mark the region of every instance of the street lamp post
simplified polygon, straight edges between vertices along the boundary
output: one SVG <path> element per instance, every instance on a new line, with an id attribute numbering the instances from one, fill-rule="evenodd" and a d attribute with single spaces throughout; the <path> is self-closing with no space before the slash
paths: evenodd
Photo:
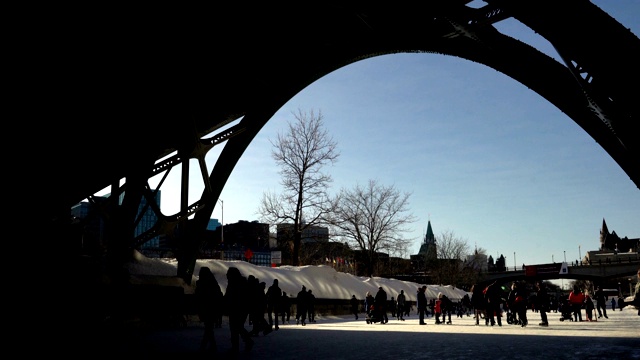
<path id="1" fill-rule="evenodd" d="M 517 271 L 517 266 L 516 257 L 516 253 L 514 250 L 514 271 Z"/>
<path id="2" fill-rule="evenodd" d="M 224 260 L 224 204 L 222 199 L 218 199 L 218 200 L 221 204 L 221 243 L 222 247 L 221 254 L 221 260 Z"/>
<path id="3" fill-rule="evenodd" d="M 566 251 L 563 251 L 564 255 L 564 261 L 566 264 Z"/>
<path id="4" fill-rule="evenodd" d="M 218 199 L 219 202 L 220 200 L 221 206 L 221 243 L 224 244 L 224 204 L 222 199 Z"/>
<path id="5" fill-rule="evenodd" d="M 554 254 L 552 254 L 552 263 L 555 263 L 554 258 Z"/>
<path id="6" fill-rule="evenodd" d="M 583 263 L 582 262 L 581 253 L 581 245 L 579 245 L 579 264 Z"/>

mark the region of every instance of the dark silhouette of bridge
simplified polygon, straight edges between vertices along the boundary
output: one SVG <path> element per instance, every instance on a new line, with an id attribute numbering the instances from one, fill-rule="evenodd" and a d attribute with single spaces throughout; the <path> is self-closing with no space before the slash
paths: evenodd
<path id="1" fill-rule="evenodd" d="M 636 259 L 616 262 L 597 264 L 582 264 L 575 266 L 569 264 L 565 269 L 567 271 L 562 271 L 562 263 L 557 263 L 541 264 L 525 266 L 525 268 L 516 270 L 499 272 L 490 272 L 486 274 L 484 282 L 489 283 L 495 281 L 502 283 L 525 280 L 529 281 L 544 280 L 569 279 L 578 280 L 590 280 L 598 283 L 602 283 L 614 279 L 625 277 L 631 277 L 635 275 L 640 267 L 640 261 Z"/>
<path id="2" fill-rule="evenodd" d="M 468 0 L 432 1 L 418 12 L 403 5 L 327 2 L 321 5 L 260 3 L 249 6 L 226 2 L 214 11 L 225 15 L 184 23 L 159 21 L 165 16 L 124 17 L 115 29 L 112 22 L 122 14 L 112 14 L 80 24 L 81 31 L 55 33 L 60 27 L 47 28 L 46 35 L 53 38 L 46 65 L 31 70 L 45 72 L 40 90 L 47 95 L 38 106 L 56 120 L 38 122 L 38 129 L 28 144 L 51 159 L 34 166 L 33 180 L 47 174 L 47 199 L 33 199 L 48 221 L 38 221 L 43 225 L 41 238 L 47 251 L 75 251 L 71 244 L 65 249 L 47 239 L 68 237 L 69 207 L 110 186 L 112 202 L 102 208 L 108 227 L 109 261 L 124 261 L 150 238 L 164 234 L 178 245 L 178 276 L 190 281 L 198 248 L 221 192 L 239 158 L 265 124 L 291 98 L 318 79 L 349 64 L 372 57 L 402 52 L 439 54 L 458 57 L 490 67 L 514 79 L 552 103 L 591 136 L 609 154 L 636 185 L 640 186 L 640 142 L 636 129 L 640 116 L 637 87 L 640 73 L 634 70 L 640 62 L 640 39 L 589 0 L 543 1 L 486 0 L 485 7 L 471 8 Z M 150 188 L 148 180 L 182 165 L 183 194 L 188 193 L 189 160 L 197 160 L 206 186 L 200 197 L 191 203 L 184 199 L 179 213 L 165 215 L 152 200 L 157 189 Z M 529 45 L 500 32 L 493 24 L 509 18 L 519 21 L 550 42 L 564 62 L 559 62 Z M 131 231 L 143 196 L 159 219 L 147 233 L 135 237 Z M 204 158 L 213 147 L 223 144 L 224 148 L 212 169 L 207 169 Z M 78 19 L 59 19 L 71 29 Z M 59 91 L 58 84 L 65 84 L 65 92 Z"/>
<path id="3" fill-rule="evenodd" d="M 45 337 L 68 345 L 63 351 L 68 352 L 94 333 L 104 315 L 96 310 L 104 299 L 100 282 L 104 275 L 116 283 L 122 282 L 122 264 L 130 260 L 134 249 L 152 236 L 167 235 L 178 245 L 178 276 L 190 282 L 200 242 L 219 197 L 235 165 L 260 130 L 283 105 L 314 81 L 344 66 L 371 57 L 402 52 L 439 54 L 458 57 L 490 67 L 514 79 L 552 103 L 595 140 L 640 188 L 640 140 L 636 131 L 640 116 L 637 85 L 640 81 L 640 39 L 588 0 L 485 0 L 486 5 L 478 9 L 467 6 L 470 0 L 430 1 L 418 10 L 404 3 L 360 2 L 356 4 L 333 2 L 288 4 L 269 2 L 217 2 L 205 11 L 182 14 L 175 8 L 116 9 L 83 7 L 88 16 L 78 16 L 76 11 L 33 11 L 23 24 L 24 46 L 18 53 L 26 64 L 17 93 L 28 102 L 11 126 L 29 157 L 36 153 L 39 160 L 16 167 L 17 193 L 30 195 L 23 202 L 35 216 L 27 216 L 36 226 L 24 225 L 32 249 L 16 254 L 43 254 L 43 263 L 30 267 L 33 293 L 27 304 L 46 295 L 49 306 L 43 312 L 58 317 L 48 321 L 41 318 L 21 323 L 65 325 L 65 329 L 82 329 L 74 334 L 62 331 Z M 70 207 L 110 186 L 113 200 L 101 206 L 101 216 L 107 219 L 105 233 L 106 251 L 83 268 L 78 245 L 71 240 Z M 162 214 L 148 180 L 182 165 L 182 194 L 188 194 L 189 160 L 198 160 L 206 188 L 192 204 L 184 196 L 177 214 Z M 529 45 L 500 32 L 493 24 L 509 18 L 518 20 L 546 39 L 564 60 L 562 64 Z M 143 196 L 159 220 L 149 232 L 136 237 L 133 231 Z M 209 150 L 224 143 L 224 147 L 213 169 L 206 169 L 204 158 Z M 60 279 L 73 280 L 73 285 L 61 291 Z M 48 289 L 40 289 L 42 277 Z"/>

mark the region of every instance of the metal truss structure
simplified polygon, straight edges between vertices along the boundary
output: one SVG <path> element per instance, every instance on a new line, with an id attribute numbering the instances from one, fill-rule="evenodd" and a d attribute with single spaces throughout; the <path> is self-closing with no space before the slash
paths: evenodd
<path id="1" fill-rule="evenodd" d="M 178 238 L 180 246 L 178 276 L 191 279 L 199 233 L 204 231 L 219 196 L 236 163 L 259 131 L 288 100 L 318 79 L 346 65 L 375 56 L 397 53 L 433 53 L 458 57 L 486 65 L 518 81 L 557 107 L 589 134 L 608 153 L 636 185 L 640 187 L 639 90 L 640 39 L 598 7 L 585 0 L 537 1 L 487 0 L 483 8 L 471 8 L 466 0 L 444 0 L 419 3 L 342 2 L 298 3 L 291 5 L 267 2 L 215 5 L 194 15 L 153 10 L 128 15 L 100 16 L 46 36 L 55 41 L 42 68 L 43 89 L 51 94 L 43 103 L 50 120 L 44 119 L 35 143 L 40 152 L 53 158 L 39 169 L 54 190 L 43 199 L 44 213 L 51 215 L 46 229 L 64 234 L 70 207 L 110 185 L 114 194 L 125 193 L 122 204 L 106 204 L 104 214 L 110 219 L 112 252 L 123 253 L 162 233 Z M 147 180 L 182 164 L 183 193 L 187 191 L 188 161 L 197 158 L 206 187 L 199 199 L 190 205 L 183 195 L 181 211 L 176 214 L 162 214 Z M 564 60 L 563 64 L 525 43 L 501 33 L 492 25 L 507 18 L 517 19 L 550 42 Z M 134 238 L 132 234 L 138 206 L 143 195 L 160 220 L 147 234 Z M 203 158 L 211 148 L 224 143 L 224 147 L 213 169 L 207 168 Z"/>

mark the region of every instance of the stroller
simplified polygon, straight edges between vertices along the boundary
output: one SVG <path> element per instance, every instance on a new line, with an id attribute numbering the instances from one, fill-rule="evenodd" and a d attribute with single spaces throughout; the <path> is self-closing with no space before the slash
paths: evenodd
<path id="1" fill-rule="evenodd" d="M 564 321 L 566 320 L 573 321 L 573 315 L 571 306 L 566 302 L 562 302 L 560 306 L 560 310 L 561 316 L 560 321 Z"/>
<path id="2" fill-rule="evenodd" d="M 377 309 L 375 305 L 371 305 L 371 306 L 367 312 L 366 321 L 367 324 L 371 324 L 379 322 L 382 320 L 382 316 L 381 311 Z"/>

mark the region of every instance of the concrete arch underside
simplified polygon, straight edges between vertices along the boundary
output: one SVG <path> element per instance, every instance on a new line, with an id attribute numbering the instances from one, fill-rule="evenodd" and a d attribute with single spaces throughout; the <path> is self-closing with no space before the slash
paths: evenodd
<path id="1" fill-rule="evenodd" d="M 118 29 L 103 31 L 107 20 L 86 24 L 83 33 L 61 39 L 53 50 L 59 60 L 44 67 L 51 95 L 45 103 L 60 120 L 42 125 L 35 146 L 55 159 L 37 171 L 57 175 L 46 180 L 55 190 L 43 206 L 53 222 L 63 219 L 73 204 L 126 177 L 127 199 L 112 216 L 120 222 L 114 233 L 123 235 L 135 218 L 136 200 L 148 193 L 145 181 L 159 171 L 157 160 L 176 151 L 177 155 L 163 165 L 169 168 L 191 158 L 202 158 L 211 147 L 226 143 L 219 159 L 208 175 L 208 186 L 197 203 L 184 208 L 179 214 L 162 214 L 154 233 L 174 231 L 188 215 L 195 214 L 187 232 L 203 231 L 226 181 L 246 148 L 275 112 L 301 90 L 323 76 L 353 62 L 380 55 L 406 52 L 419 53 L 426 52 L 459 57 L 486 65 L 515 79 L 553 104 L 586 131 L 614 159 L 636 185 L 640 186 L 640 155 L 637 127 L 640 117 L 637 105 L 639 76 L 635 68 L 640 61 L 640 39 L 589 1 L 523 1 L 487 0 L 484 8 L 469 8 L 468 1 L 445 0 L 422 5 L 347 5 L 331 2 L 320 5 L 299 4 L 294 8 L 271 4 L 246 6 L 225 4 L 223 8 L 213 8 L 209 20 L 178 22 L 168 25 L 162 20 L 123 19 Z M 566 63 L 560 63 L 527 44 L 500 33 L 492 24 L 511 17 L 532 28 L 552 44 Z M 182 243 L 184 257 L 179 272 L 189 277 L 193 251 L 198 244 Z M 145 239 L 127 239 L 121 246 L 125 250 Z M 61 95 L 55 89 L 61 82 L 70 85 L 70 91 Z M 76 143 L 84 140 L 91 145 L 77 152 Z M 224 126 L 237 121 L 231 129 Z M 86 44 L 79 51 L 78 43 Z"/>

